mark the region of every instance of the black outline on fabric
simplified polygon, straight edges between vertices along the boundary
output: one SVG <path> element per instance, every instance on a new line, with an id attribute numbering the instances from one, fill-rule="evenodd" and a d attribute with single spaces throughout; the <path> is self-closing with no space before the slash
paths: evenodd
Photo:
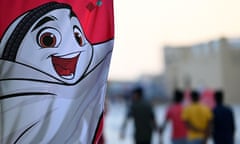
<path id="1" fill-rule="evenodd" d="M 26 79 L 24 80 L 36 81 L 40 81 L 50 83 L 66 85 L 74 85 L 82 80 L 102 63 L 108 54 L 112 52 L 112 50 L 108 52 L 104 58 L 98 63 L 87 73 L 88 70 L 92 62 L 94 51 L 93 46 L 90 48 L 92 48 L 92 53 L 89 64 L 88 65 L 83 73 L 83 75 L 75 82 L 70 84 L 65 82 L 65 81 L 55 77 L 45 72 L 31 66 L 16 61 L 16 56 L 20 45 L 26 34 L 30 29 L 32 26 L 32 24 L 36 22 L 42 16 L 50 11 L 57 9 L 65 8 L 70 10 L 70 17 L 75 14 L 72 9 L 68 4 L 54 2 L 50 2 L 42 5 L 36 8 L 29 11 L 28 12 L 20 21 L 17 25 L 13 31 L 11 36 L 8 39 L 1 58 L 0 59 L 12 61 L 31 68 L 47 75 L 63 83 L 55 82 L 51 82 L 42 80 Z M 96 44 L 99 44 L 104 43 L 108 41 L 113 40 L 113 37 L 112 39 L 97 43 Z M 2 79 L 0 81 L 5 80 L 13 80 L 15 79 Z M 80 24 L 81 26 L 81 23 L 78 18 L 79 17 L 76 17 Z M 89 41 L 87 38 L 86 36 L 86 40 Z M 90 43 L 91 45 L 95 45 L 91 43 Z M 21 79 L 17 79 L 15 80 L 20 80 Z"/>
<path id="2" fill-rule="evenodd" d="M 108 55 L 112 53 L 112 49 L 111 51 L 109 51 L 101 61 L 99 61 L 88 73 L 87 71 L 92 61 L 93 57 L 93 56 L 92 54 L 90 62 L 83 74 L 80 78 L 80 79 L 73 83 L 67 83 L 62 80 L 58 79 L 55 77 L 47 73 L 35 68 L 35 67 L 30 66 L 23 63 L 15 62 L 16 63 L 23 65 L 27 67 L 31 67 L 30 68 L 45 74 L 46 75 L 56 80 L 60 81 L 61 82 L 56 82 L 44 80 L 31 79 L 23 78 L 14 78 L 0 79 L 0 83 L 1 81 L 14 80 L 18 80 L 33 81 L 47 83 L 53 84 L 66 85 L 71 86 L 76 84 L 83 80 L 85 78 L 93 71 L 103 62 L 104 62 L 104 61 Z"/>
<path id="3" fill-rule="evenodd" d="M 17 25 L 13 31 L 11 35 L 8 39 L 5 47 L 3 53 L 2 58 L 8 60 L 15 61 L 16 57 L 19 47 L 27 32 L 29 31 L 33 24 L 34 23 L 41 17 L 45 14 L 52 10 L 58 9 L 65 8 L 72 10 L 70 6 L 66 4 L 54 2 L 50 2 L 42 5 L 36 8 L 29 11 L 26 16 L 25 15 Z"/>
<path id="4" fill-rule="evenodd" d="M 22 96 L 26 96 L 39 95 L 51 95 L 55 96 L 57 95 L 53 93 L 41 92 L 26 92 L 22 93 L 15 93 L 7 95 L 0 96 L 0 100 L 8 99 Z"/>
<path id="5" fill-rule="evenodd" d="M 107 39 L 107 40 L 96 43 L 91 43 L 92 45 L 96 45 L 106 43 L 106 42 L 114 40 L 114 36 L 113 38 Z M 89 41 L 88 38 L 87 40 Z"/>
<path id="6" fill-rule="evenodd" d="M 36 124 L 40 121 L 36 122 L 24 130 L 18 137 L 14 142 L 14 144 L 18 144 L 17 143 L 21 138 L 22 137 L 23 137 L 26 132 L 27 132 L 36 125 Z"/>
<path id="7" fill-rule="evenodd" d="M 69 15 L 70 19 L 73 17 L 76 17 L 78 19 L 77 15 L 73 12 L 73 11 L 72 9 Z"/>
<path id="8" fill-rule="evenodd" d="M 84 40 L 83 37 L 84 33 L 82 31 L 77 25 L 73 25 L 73 32 L 75 40 L 81 48 L 86 42 L 85 38 Z M 80 33 L 81 35 L 81 37 L 83 44 L 80 44 L 75 35 L 74 29 L 76 28 Z"/>
<path id="9" fill-rule="evenodd" d="M 40 27 L 46 23 L 50 21 L 55 21 L 58 19 L 56 17 L 52 16 L 47 16 L 43 18 L 35 25 L 35 26 L 32 30 L 31 32 L 35 31 L 36 29 Z"/>
<path id="10" fill-rule="evenodd" d="M 20 64 L 33 69 L 42 73 L 56 80 L 61 81 L 59 82 L 53 82 L 45 80 L 29 79 L 22 78 L 18 78 L 0 79 L 0 83 L 1 81 L 12 80 L 19 80 L 34 81 L 41 82 L 64 85 L 74 85 L 78 83 L 90 74 L 102 64 L 106 59 L 108 55 L 112 53 L 112 50 L 107 52 L 103 59 L 102 59 L 88 71 L 93 59 L 94 50 L 92 45 L 92 53 L 90 60 L 90 61 L 83 74 L 76 82 L 70 84 L 58 79 L 55 77 L 45 72 L 31 66 L 19 62 L 15 62 L 16 56 L 20 45 L 26 34 L 30 29 L 32 27 L 32 23 L 39 19 L 32 18 L 34 14 L 38 16 L 35 16 L 39 18 L 44 14 L 49 13 L 49 9 L 56 10 L 54 9 L 68 8 L 74 14 L 75 14 L 72 10 L 70 5 L 59 3 L 54 2 L 50 2 L 50 3 L 42 5 L 35 9 L 29 11 L 17 25 L 15 29 L 13 30 L 12 34 L 8 39 L 1 59 L 8 61 L 12 61 L 16 63 Z M 55 96 L 57 95 L 53 93 L 35 92 L 27 92 L 25 93 L 17 93 L 1 96 L 0 95 L 0 100 L 8 99 L 21 96 L 42 95 L 51 95 Z M 26 133 L 32 129 L 35 125 L 39 123 L 39 121 L 34 123 L 25 129 L 17 138 L 14 142 L 14 144 L 17 144 Z M 102 112 L 99 118 L 98 122 L 92 142 L 93 143 L 95 141 L 98 129 L 99 129 L 101 120 L 103 119 L 103 112 Z M 93 44 L 90 43 L 91 45 L 100 44 L 114 39 L 112 38 L 109 40 Z M 37 13 L 41 10 L 41 15 Z M 89 41 L 87 37 L 85 38 Z M 81 24 L 79 20 L 78 20 L 80 24 Z M 47 8 L 50 7 L 52 8 Z M 0 41 L 2 40 L 1 38 Z"/>
<path id="11" fill-rule="evenodd" d="M 50 48 L 57 48 L 60 44 L 62 40 L 62 36 L 58 29 L 57 29 L 53 27 L 45 27 L 41 29 L 40 29 L 37 34 L 36 36 L 36 40 L 38 45 L 41 49 Z M 39 36 L 41 36 L 40 33 L 41 35 L 43 31 L 47 29 L 52 29 L 58 32 L 58 33 L 60 37 L 60 39 L 58 43 L 57 44 L 57 39 L 56 41 L 56 45 L 52 47 L 44 47 L 41 45 L 39 40 L 40 40 Z M 53 34 L 55 35 L 55 33 L 50 33 Z"/>
<path id="12" fill-rule="evenodd" d="M 96 144 L 93 142 L 95 142 L 97 133 L 100 125 L 100 123 L 103 118 L 104 114 L 103 110 L 99 118 L 97 126 L 95 130 L 95 132 L 92 142 L 92 144 Z"/>

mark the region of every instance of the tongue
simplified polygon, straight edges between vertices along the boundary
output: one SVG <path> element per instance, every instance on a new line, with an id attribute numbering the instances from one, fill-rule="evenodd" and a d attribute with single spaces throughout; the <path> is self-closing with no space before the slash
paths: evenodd
<path id="1" fill-rule="evenodd" d="M 76 64 L 78 60 L 79 56 L 78 54 L 78 56 L 71 58 L 62 58 L 60 57 L 52 56 L 52 62 L 54 66 L 56 72 L 61 76 L 68 76 L 75 73 L 76 68 Z"/>

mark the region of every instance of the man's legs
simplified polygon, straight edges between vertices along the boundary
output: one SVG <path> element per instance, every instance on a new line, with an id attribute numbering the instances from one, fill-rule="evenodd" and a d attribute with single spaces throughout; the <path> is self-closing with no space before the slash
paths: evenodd
<path id="1" fill-rule="evenodd" d="M 192 140 L 188 140 L 187 144 L 203 144 L 203 140 L 201 139 L 196 139 Z"/>
<path id="2" fill-rule="evenodd" d="M 172 140 L 172 144 L 187 144 L 187 142 L 186 138 L 181 138 L 179 139 L 174 139 Z"/>
<path id="3" fill-rule="evenodd" d="M 151 140 L 143 141 L 136 140 L 136 144 L 151 144 Z"/>

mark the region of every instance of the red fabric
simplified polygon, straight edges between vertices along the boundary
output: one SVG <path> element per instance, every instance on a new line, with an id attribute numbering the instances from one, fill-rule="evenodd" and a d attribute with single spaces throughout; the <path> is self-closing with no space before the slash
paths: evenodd
<path id="1" fill-rule="evenodd" d="M 99 140 L 98 144 L 105 144 L 104 136 L 102 134 Z"/>
<path id="2" fill-rule="evenodd" d="M 97 43 L 105 41 L 113 38 L 114 36 L 114 28 L 113 5 L 113 0 L 55 0 L 57 2 L 65 3 L 71 5 L 74 11 L 78 17 L 80 21 L 88 39 L 91 43 Z M 51 2 L 51 0 L 23 0 L 25 1 L 13 0 L 9 1 L 5 0 L 6 1 L 0 1 L 1 8 L 0 11 L 0 38 L 2 38 L 3 34 L 9 25 L 18 17 L 29 10 L 48 2 Z M 97 1 L 100 1 L 104 4 L 100 5 L 97 5 Z M 89 9 L 88 5 L 92 3 L 92 9 Z M 8 11 L 12 11 L 9 14 Z"/>
<path id="3" fill-rule="evenodd" d="M 210 89 L 207 89 L 203 91 L 201 95 L 201 102 L 207 106 L 211 109 L 214 108 L 215 104 L 214 97 L 214 90 Z"/>
<path id="4" fill-rule="evenodd" d="M 103 138 L 103 129 L 104 121 L 104 117 L 102 116 L 100 120 L 100 121 L 96 134 L 94 141 L 94 144 L 104 144 L 101 138 Z"/>
<path id="5" fill-rule="evenodd" d="M 108 40 L 113 39 L 114 35 L 114 28 L 113 5 L 113 0 L 53 0 L 56 2 L 65 3 L 70 5 L 80 21 L 86 36 L 92 45 L 93 44 L 104 42 Z M 0 40 L 5 32 L 12 22 L 22 15 L 28 11 L 46 3 L 53 1 L 51 0 L 26 0 L 22 1 L 18 0 L 2 0 L 0 3 L 1 7 L 0 12 Z M 103 126 L 103 118 L 101 118 L 94 140 L 94 144 L 98 144 L 98 142 L 102 134 Z"/>
<path id="6" fill-rule="evenodd" d="M 181 118 L 182 111 L 183 109 L 182 105 L 178 104 L 175 104 L 171 105 L 168 109 L 167 113 L 166 118 L 172 122 L 172 138 L 175 139 L 186 137 L 187 132 L 184 123 Z"/>

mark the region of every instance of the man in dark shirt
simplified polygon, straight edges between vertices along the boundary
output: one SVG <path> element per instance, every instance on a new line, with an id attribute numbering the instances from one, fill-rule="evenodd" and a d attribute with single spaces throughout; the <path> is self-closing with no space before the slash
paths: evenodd
<path id="1" fill-rule="evenodd" d="M 121 133 L 121 137 L 124 137 L 124 133 L 126 125 L 128 119 L 133 118 L 134 122 L 135 129 L 135 133 L 134 137 L 135 141 L 136 144 L 151 144 L 152 133 L 154 128 L 156 128 L 156 125 L 154 113 L 151 105 L 143 99 L 143 92 L 142 88 L 137 88 L 133 90 L 133 101 L 128 112 L 126 120 L 124 122 Z"/>
<path id="2" fill-rule="evenodd" d="M 221 91 L 217 91 L 215 94 L 216 107 L 213 110 L 213 115 L 214 113 L 213 120 L 213 136 L 214 144 L 234 144 L 234 136 L 235 128 L 234 117 L 232 109 L 229 107 L 224 105 L 223 100 L 223 92 Z"/>

